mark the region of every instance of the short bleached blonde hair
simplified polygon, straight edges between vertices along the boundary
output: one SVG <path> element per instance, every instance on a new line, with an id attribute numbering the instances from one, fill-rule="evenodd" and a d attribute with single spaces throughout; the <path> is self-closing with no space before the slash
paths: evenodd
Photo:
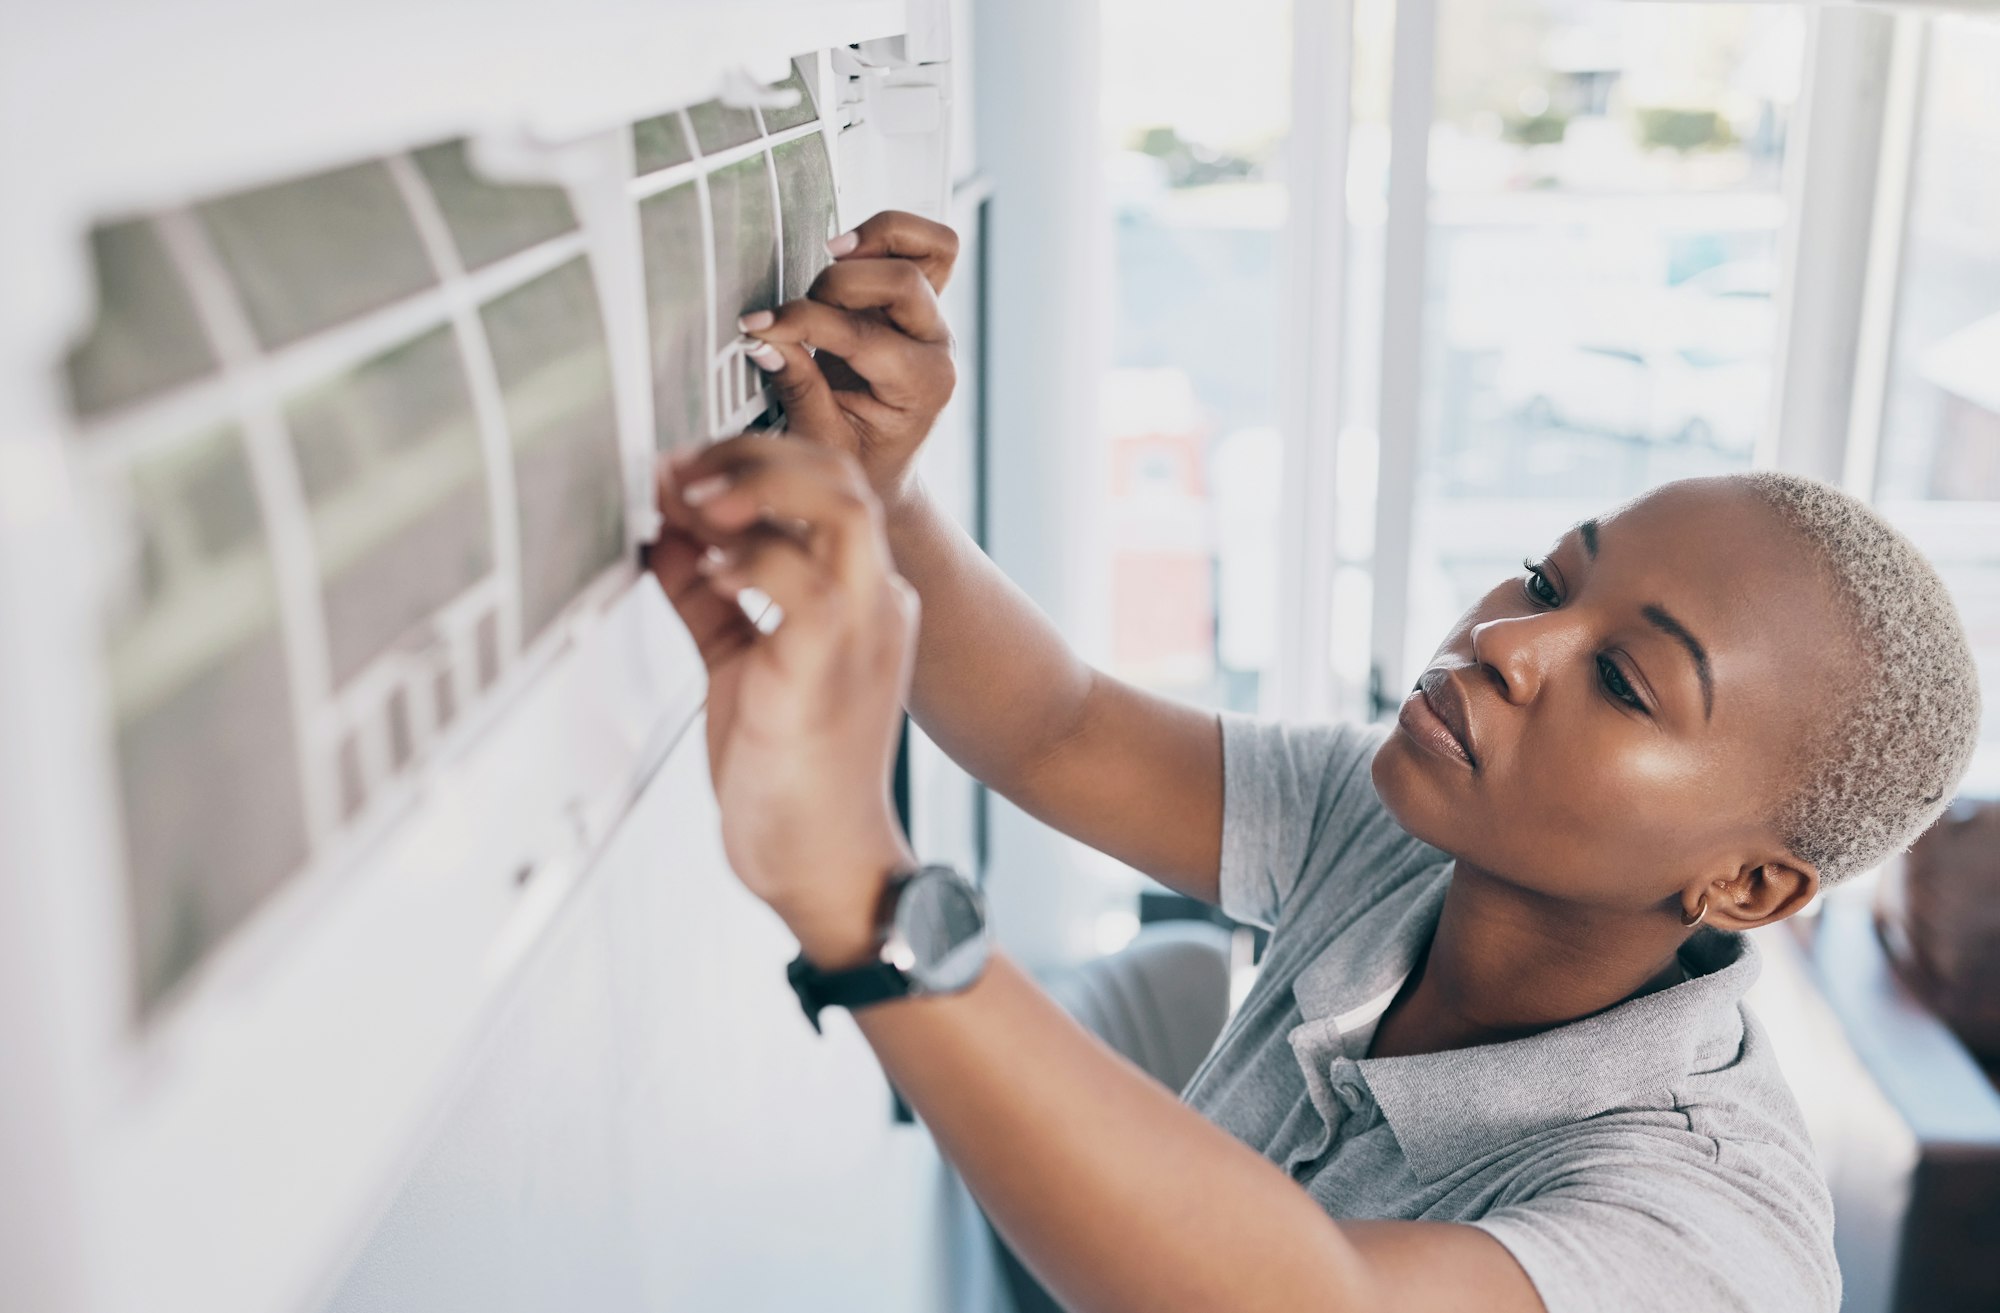
<path id="1" fill-rule="evenodd" d="M 1836 883 L 1907 847 L 1948 806 L 1977 746 L 1981 711 L 1979 684 L 1972 651 L 1956 608 L 1936 571 L 1908 539 L 1865 503 L 1817 480 L 1785 473 L 1757 472 L 1729 477 L 1774 511 L 1815 553 L 1842 605 L 1863 665 L 1829 723 L 1818 733 L 1799 783 L 1773 817 L 1784 844 L 1819 871 L 1823 886 Z"/>

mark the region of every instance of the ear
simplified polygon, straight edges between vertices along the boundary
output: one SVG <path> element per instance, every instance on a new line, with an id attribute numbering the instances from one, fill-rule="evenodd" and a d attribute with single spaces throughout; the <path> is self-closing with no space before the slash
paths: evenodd
<path id="1" fill-rule="evenodd" d="M 1782 921 L 1805 907 L 1819 890 L 1820 880 L 1816 868 L 1786 853 L 1756 865 L 1741 867 L 1735 875 L 1690 892 L 1695 901 L 1686 906 L 1689 914 L 1698 907 L 1701 894 L 1707 894 L 1708 908 L 1704 923 L 1725 930 L 1745 930 Z"/>

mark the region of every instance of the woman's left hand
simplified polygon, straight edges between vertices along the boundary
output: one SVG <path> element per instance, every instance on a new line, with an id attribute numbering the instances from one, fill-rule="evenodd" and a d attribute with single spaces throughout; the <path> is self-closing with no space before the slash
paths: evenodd
<path id="1" fill-rule="evenodd" d="M 875 951 L 874 911 L 889 874 L 915 866 L 890 799 L 890 778 L 913 660 L 919 608 L 915 592 L 893 571 L 878 501 L 855 460 L 824 445 L 793 438 L 752 435 L 726 440 L 661 464 L 659 501 L 668 525 L 651 558 L 654 572 L 701 645 L 710 672 L 707 737 L 727 856 L 747 887 L 782 916 L 814 964 L 829 969 L 869 959 Z M 734 598 L 745 587 L 758 589 L 781 607 L 782 621 L 768 634 L 742 620 Z"/>

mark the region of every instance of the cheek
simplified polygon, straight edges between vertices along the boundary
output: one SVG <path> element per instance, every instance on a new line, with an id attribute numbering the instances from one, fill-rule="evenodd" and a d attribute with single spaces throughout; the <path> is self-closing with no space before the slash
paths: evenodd
<path id="1" fill-rule="evenodd" d="M 1716 817 L 1730 804 L 1715 772 L 1641 726 L 1619 724 L 1617 714 L 1594 707 L 1539 708 L 1503 760 L 1492 762 L 1477 782 L 1450 788 L 1453 778 L 1393 736 L 1376 756 L 1372 774 L 1383 803 L 1405 829 L 1424 841 L 1519 885 L 1552 896 L 1611 905 L 1644 906 L 1666 895 L 1706 856 L 1712 829 L 1699 818 Z"/>
<path id="2" fill-rule="evenodd" d="M 1668 742 L 1618 723 L 1616 712 L 1584 718 L 1571 717 L 1565 725 L 1534 725 L 1521 741 L 1507 789 L 1522 806 L 1533 806 L 1551 821 L 1578 832 L 1638 838 L 1668 831 L 1685 822 L 1695 795 L 1701 791 L 1699 775 Z"/>
<path id="3" fill-rule="evenodd" d="M 1541 718 L 1527 728 L 1507 778 L 1495 781 L 1500 805 L 1527 823 L 1511 830 L 1507 852 L 1494 857 L 1535 887 L 1587 896 L 1634 891 L 1650 894 L 1681 880 L 1706 847 L 1707 820 L 1728 802 L 1718 795 L 1713 775 L 1690 750 L 1606 709 L 1585 708 L 1597 714 Z"/>

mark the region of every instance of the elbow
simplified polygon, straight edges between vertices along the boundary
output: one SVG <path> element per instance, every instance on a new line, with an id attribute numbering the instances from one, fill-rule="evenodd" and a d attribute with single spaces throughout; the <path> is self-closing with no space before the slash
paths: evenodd
<path id="1" fill-rule="evenodd" d="M 987 781 L 999 792 L 1020 804 L 1047 789 L 1079 747 L 1088 741 L 1096 720 L 1104 675 L 1080 660 L 1066 697 L 1056 699 L 1048 715 L 1025 746 L 1006 781 Z"/>

